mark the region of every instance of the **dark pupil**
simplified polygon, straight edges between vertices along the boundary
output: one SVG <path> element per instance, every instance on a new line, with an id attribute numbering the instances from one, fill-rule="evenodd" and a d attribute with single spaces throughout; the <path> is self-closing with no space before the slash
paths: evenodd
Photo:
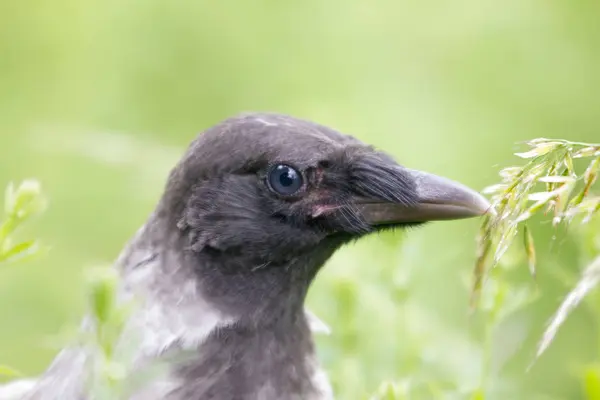
<path id="1" fill-rule="evenodd" d="M 301 175 L 295 168 L 285 165 L 278 165 L 273 169 L 271 171 L 268 177 L 271 189 L 280 194 L 285 195 L 290 195 L 295 193 L 302 188 L 303 180 Z"/>
<path id="2" fill-rule="evenodd" d="M 287 187 L 292 186 L 297 178 L 296 172 L 290 168 L 286 167 L 281 167 L 281 173 L 279 177 L 280 184 L 284 187 Z"/>

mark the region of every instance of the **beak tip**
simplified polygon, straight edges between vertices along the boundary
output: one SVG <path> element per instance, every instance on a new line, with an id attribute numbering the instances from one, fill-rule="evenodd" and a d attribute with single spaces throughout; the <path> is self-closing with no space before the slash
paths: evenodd
<path id="1" fill-rule="evenodd" d="M 447 216 L 455 218 L 467 218 L 483 216 L 487 214 L 495 215 L 495 211 L 491 203 L 482 195 L 476 191 L 458 182 L 442 177 L 419 171 L 413 171 L 413 175 L 417 184 L 418 193 L 423 202 L 440 206 L 440 211 L 444 206 L 455 211 L 448 211 Z"/>
<path id="2" fill-rule="evenodd" d="M 496 215 L 496 211 L 492 205 L 485 197 L 478 193 L 477 192 L 473 202 L 474 209 L 479 216 L 489 215 L 494 216 Z"/>

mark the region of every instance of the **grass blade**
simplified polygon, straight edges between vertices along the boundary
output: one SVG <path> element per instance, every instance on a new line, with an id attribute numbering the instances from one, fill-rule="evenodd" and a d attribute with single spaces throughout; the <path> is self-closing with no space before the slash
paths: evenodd
<path id="1" fill-rule="evenodd" d="M 575 287 L 569 293 L 553 317 L 548 327 L 545 331 L 537 349 L 536 355 L 536 359 L 542 355 L 555 337 L 558 330 L 572 311 L 585 297 L 593 288 L 597 286 L 600 279 L 600 255 L 584 270 L 581 278 Z"/>

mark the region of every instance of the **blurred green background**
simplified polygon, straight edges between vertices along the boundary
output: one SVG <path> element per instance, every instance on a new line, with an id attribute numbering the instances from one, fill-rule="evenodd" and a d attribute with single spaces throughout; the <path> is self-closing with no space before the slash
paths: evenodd
<path id="1" fill-rule="evenodd" d="M 600 142 L 600 3 L 591 0 L 569 1 L 510 0 L 414 1 L 275 1 L 3 0 L 0 4 L 0 187 L 12 179 L 40 178 L 51 201 L 49 210 L 30 230 L 54 248 L 44 260 L 0 272 L 0 361 L 32 375 L 43 371 L 57 350 L 48 343 L 65 327 L 77 323 L 84 309 L 82 271 L 89 264 L 112 261 L 155 205 L 167 173 L 196 133 L 240 111 L 261 110 L 287 113 L 329 125 L 385 149 L 405 165 L 445 175 L 479 189 L 494 182 L 499 168 L 514 163 L 515 142 L 541 136 Z M 481 339 L 467 315 L 468 293 L 466 283 L 473 264 L 478 221 L 437 223 L 408 233 L 369 238 L 341 250 L 321 273 L 310 293 L 310 308 L 332 328 L 332 335 L 318 338 L 320 354 L 340 399 L 358 399 L 374 391 L 382 380 L 429 379 L 471 387 L 479 385 L 481 370 Z M 578 370 L 582 363 L 599 360 L 597 317 L 582 308 L 569 319 L 551 348 L 529 372 L 525 371 L 544 325 L 568 289 L 568 283 L 550 271 L 576 272 L 580 265 L 576 243 L 571 239 L 552 242 L 552 227 L 542 224 L 535 230 L 540 259 L 539 298 L 499 326 L 494 337 L 494 360 L 487 394 L 490 399 L 583 399 Z M 523 259 L 513 282 L 531 286 Z"/>

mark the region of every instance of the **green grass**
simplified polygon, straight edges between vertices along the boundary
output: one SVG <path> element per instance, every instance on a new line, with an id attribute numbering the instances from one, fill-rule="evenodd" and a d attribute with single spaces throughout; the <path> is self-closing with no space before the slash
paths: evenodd
<path id="1" fill-rule="evenodd" d="M 556 137 L 579 141 L 598 142 L 600 101 L 598 7 L 594 1 L 572 2 L 402 2 L 383 0 L 369 3 L 340 1 L 268 2 L 197 2 L 60 0 L 53 2 L 8 0 L 0 4 L 0 185 L 36 176 L 43 184 L 50 202 L 47 213 L 21 233 L 23 241 L 34 235 L 53 248 L 46 257 L 2 272 L 0 282 L 0 361 L 30 375 L 42 371 L 57 351 L 57 338 L 65 327 L 77 324 L 86 304 L 83 269 L 97 263 L 110 263 L 155 205 L 169 169 L 196 133 L 227 116 L 245 110 L 273 110 L 313 119 L 357 136 L 389 152 L 406 165 L 451 177 L 479 189 L 495 182 L 499 168 L 513 163 L 514 142 L 537 137 Z M 403 234 L 373 237 L 342 249 L 319 275 L 309 295 L 309 307 L 332 328 L 332 335 L 318 338 L 319 351 L 341 399 L 362 399 L 375 392 L 384 380 L 418 387 L 412 399 L 431 399 L 433 391 L 458 386 L 468 392 L 481 386 L 483 366 L 487 365 L 485 399 L 585 399 L 584 384 L 593 389 L 599 352 L 598 312 L 592 299 L 569 317 L 550 348 L 527 372 L 547 323 L 598 247 L 598 225 L 586 232 L 567 232 L 536 219 L 530 222 L 537 250 L 537 296 L 486 334 L 489 323 L 484 315 L 469 316 L 470 276 L 476 253 L 477 220 L 438 223 Z M 501 276 L 512 291 L 534 290 L 524 254 L 508 251 Z M 418 384 L 437 381 L 438 389 Z M 482 293 L 502 292 L 489 285 Z"/>

